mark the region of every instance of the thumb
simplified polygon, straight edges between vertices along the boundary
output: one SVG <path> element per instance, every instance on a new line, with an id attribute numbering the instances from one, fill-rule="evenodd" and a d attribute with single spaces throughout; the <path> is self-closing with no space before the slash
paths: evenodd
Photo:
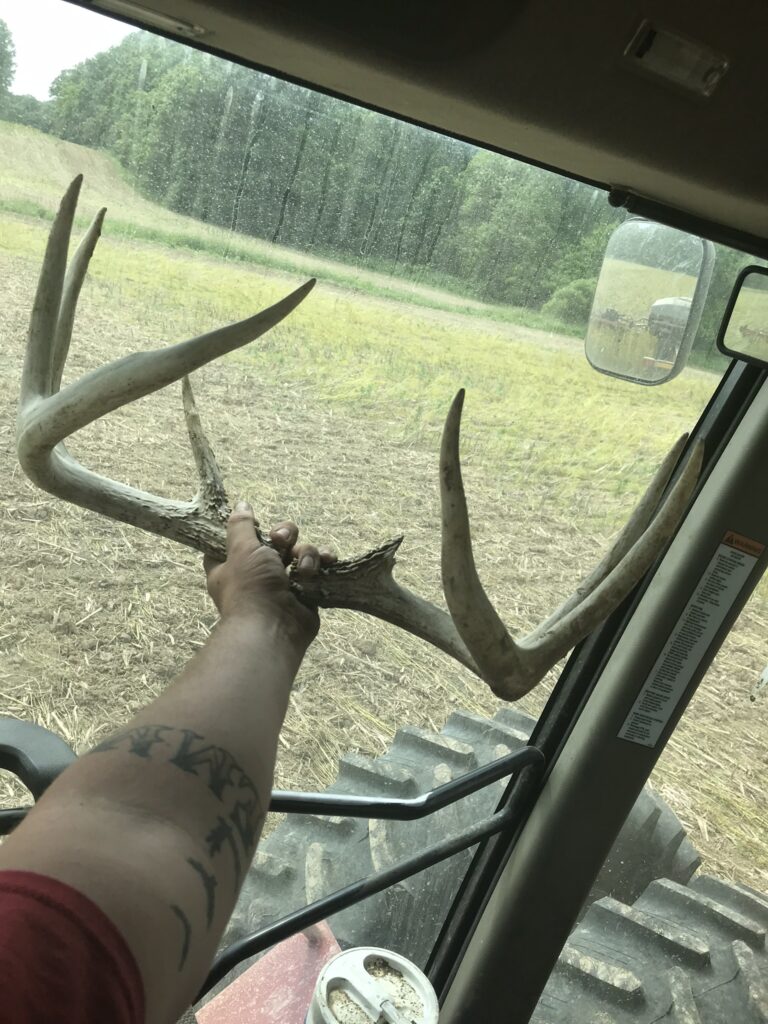
<path id="1" fill-rule="evenodd" d="M 252 507 L 246 501 L 239 501 L 230 515 L 227 525 L 227 547 L 228 553 L 236 549 L 246 547 L 261 546 L 256 533 L 254 515 Z"/>

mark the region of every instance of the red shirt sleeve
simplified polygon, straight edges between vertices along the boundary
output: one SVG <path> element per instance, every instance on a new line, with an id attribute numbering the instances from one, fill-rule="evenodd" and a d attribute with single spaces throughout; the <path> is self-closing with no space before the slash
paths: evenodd
<path id="1" fill-rule="evenodd" d="M 49 1024 L 53 1020 L 65 1024 L 144 1024 L 144 992 L 137 965 L 122 936 L 101 909 L 76 890 L 56 880 L 35 873 L 0 870 L 0 1021 L 16 1024 Z"/>

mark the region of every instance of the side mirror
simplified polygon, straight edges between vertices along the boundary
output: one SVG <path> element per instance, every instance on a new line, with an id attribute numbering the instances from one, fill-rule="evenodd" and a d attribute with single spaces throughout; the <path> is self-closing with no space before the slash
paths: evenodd
<path id="1" fill-rule="evenodd" d="M 714 266 L 715 252 L 712 243 L 648 220 L 631 218 L 614 231 L 607 246 L 588 323 L 585 350 L 588 361 L 598 371 L 640 384 L 653 385 L 664 383 L 679 374 L 686 364 L 701 317 Z"/>
<path id="2" fill-rule="evenodd" d="M 768 366 L 768 267 L 748 266 L 740 272 L 733 289 L 717 338 L 717 347 L 722 353 L 762 366 Z"/>

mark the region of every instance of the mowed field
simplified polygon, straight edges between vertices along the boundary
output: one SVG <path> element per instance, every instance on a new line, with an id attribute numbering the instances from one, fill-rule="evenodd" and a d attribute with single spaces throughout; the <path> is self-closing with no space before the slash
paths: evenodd
<path id="1" fill-rule="evenodd" d="M 599 376 L 589 368 L 577 341 L 497 320 L 453 297 L 239 239 L 180 218 L 137 197 L 108 157 L 26 131 L 0 127 L 8 142 L 0 169 L 1 474 L 3 539 L 0 602 L 0 711 L 38 722 L 62 734 L 77 750 L 86 749 L 163 688 L 216 624 L 196 553 L 61 503 L 33 488 L 17 467 L 14 450 L 14 420 L 26 327 L 51 212 L 73 174 L 86 171 L 83 210 L 114 206 L 83 293 L 65 382 L 113 358 L 190 336 L 254 312 L 298 285 L 307 267 L 321 276 L 315 291 L 290 319 L 250 347 L 197 373 L 195 383 L 200 410 L 233 496 L 249 498 L 263 523 L 293 517 L 307 539 L 334 546 L 343 557 L 362 551 L 401 531 L 406 535 L 397 569 L 399 579 L 426 597 L 440 601 L 437 455 L 442 418 L 458 386 L 467 387 L 463 450 L 478 564 L 483 578 L 509 628 L 523 634 L 551 611 L 600 557 L 675 437 L 694 425 L 717 379 L 695 370 L 660 388 L 644 389 Z M 343 752 L 380 753 L 404 723 L 438 729 L 455 708 L 492 715 L 499 704 L 482 683 L 418 640 L 360 615 L 329 611 L 299 677 L 281 741 L 278 784 L 311 789 L 329 784 Z M 766 596 L 756 594 L 711 670 L 652 780 L 688 826 L 709 870 L 768 890 L 767 703 L 748 699 L 766 660 Z M 85 464 L 103 473 L 170 497 L 187 498 L 196 484 L 176 386 L 96 422 L 70 445 Z M 543 706 L 548 682 L 521 704 L 533 715 Z M 237 246 L 237 259 L 225 259 L 226 245 Z"/>

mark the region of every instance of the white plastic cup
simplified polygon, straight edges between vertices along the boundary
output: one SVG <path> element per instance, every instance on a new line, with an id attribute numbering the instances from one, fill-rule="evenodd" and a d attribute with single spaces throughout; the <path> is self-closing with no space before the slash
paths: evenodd
<path id="1" fill-rule="evenodd" d="M 320 973 L 305 1024 L 438 1024 L 439 1009 L 435 992 L 425 974 L 409 960 L 395 952 L 375 947 L 357 947 L 339 953 L 328 962 Z"/>

